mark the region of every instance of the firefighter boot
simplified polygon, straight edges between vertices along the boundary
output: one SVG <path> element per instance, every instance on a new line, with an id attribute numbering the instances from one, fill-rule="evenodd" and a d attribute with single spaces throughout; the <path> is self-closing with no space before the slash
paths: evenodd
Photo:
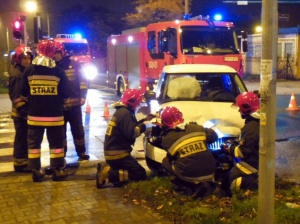
<path id="1" fill-rule="evenodd" d="M 98 189 L 103 188 L 107 181 L 110 168 L 110 166 L 108 164 L 104 163 L 105 164 L 98 163 L 97 166 L 96 181 L 96 185 Z"/>
<path id="2" fill-rule="evenodd" d="M 68 173 L 66 169 L 64 169 L 54 168 L 52 172 L 52 180 L 55 181 L 61 181 L 65 179 L 68 175 Z"/>
<path id="3" fill-rule="evenodd" d="M 53 172 L 53 171 L 52 167 L 48 166 L 44 168 L 45 174 L 46 175 L 51 176 Z"/>
<path id="4" fill-rule="evenodd" d="M 79 159 L 82 160 L 89 160 L 90 156 L 88 154 L 84 153 L 79 153 L 81 154 L 78 154 Z"/>
<path id="5" fill-rule="evenodd" d="M 32 169 L 32 178 L 33 182 L 40 182 L 44 180 L 45 174 L 44 170 L 42 170 Z"/>

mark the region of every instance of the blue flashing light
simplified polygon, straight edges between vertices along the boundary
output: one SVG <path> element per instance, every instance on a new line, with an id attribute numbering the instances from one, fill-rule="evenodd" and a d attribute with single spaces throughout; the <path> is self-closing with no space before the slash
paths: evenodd
<path id="1" fill-rule="evenodd" d="M 80 33 L 76 33 L 74 34 L 75 38 L 76 39 L 82 39 L 82 35 Z"/>
<path id="2" fill-rule="evenodd" d="M 220 14 L 215 14 L 214 17 L 213 17 L 215 21 L 221 21 L 222 19 L 222 15 Z"/>
<path id="3" fill-rule="evenodd" d="M 183 19 L 186 20 L 190 20 L 190 18 L 191 18 L 189 14 L 184 14 Z"/>

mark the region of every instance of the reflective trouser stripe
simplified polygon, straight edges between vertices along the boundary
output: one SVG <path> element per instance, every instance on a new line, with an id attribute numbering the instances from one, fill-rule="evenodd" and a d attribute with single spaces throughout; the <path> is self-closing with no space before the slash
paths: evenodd
<path id="1" fill-rule="evenodd" d="M 41 150 L 39 149 L 29 149 L 28 152 L 28 158 L 32 159 L 36 158 L 40 158 L 41 152 Z"/>
<path id="2" fill-rule="evenodd" d="M 242 181 L 242 177 L 239 177 L 234 180 L 233 181 L 231 184 L 230 189 L 233 190 L 239 190 L 241 187 Z"/>
<path id="3" fill-rule="evenodd" d="M 64 156 L 64 149 L 62 148 L 58 148 L 60 149 L 51 149 L 50 152 L 50 158 L 63 158 Z"/>
<path id="4" fill-rule="evenodd" d="M 119 181 L 122 182 L 127 181 L 129 179 L 129 175 L 127 170 L 119 170 Z"/>
<path id="5" fill-rule="evenodd" d="M 237 168 L 238 168 L 244 173 L 248 175 L 253 174 L 251 173 L 255 173 L 250 170 L 246 168 L 246 167 L 239 163 L 236 164 Z"/>
<path id="6" fill-rule="evenodd" d="M 60 126 L 64 125 L 64 116 L 52 117 L 42 117 L 32 116 L 28 116 L 28 125 L 37 126 Z"/>
<path id="7" fill-rule="evenodd" d="M 120 159 L 126 157 L 130 155 L 130 153 L 120 153 L 122 154 L 112 155 L 105 155 L 105 160 L 115 160 Z"/>
<path id="8" fill-rule="evenodd" d="M 39 121 L 34 121 L 28 120 L 28 125 L 37 126 L 60 126 L 64 125 L 64 121 L 49 122 Z"/>

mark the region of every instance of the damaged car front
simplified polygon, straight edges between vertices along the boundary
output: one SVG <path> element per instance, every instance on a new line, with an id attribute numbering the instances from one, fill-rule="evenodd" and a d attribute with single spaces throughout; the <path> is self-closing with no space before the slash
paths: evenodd
<path id="1" fill-rule="evenodd" d="M 238 138 L 241 129 L 244 124 L 237 107 L 232 106 L 238 94 L 248 90 L 236 71 L 230 67 L 222 65 L 218 65 L 204 64 L 200 65 L 192 64 L 185 64 L 183 65 L 175 65 L 165 66 L 161 74 L 155 89 L 155 95 L 154 99 L 146 99 L 149 103 L 151 113 L 159 114 L 159 111 L 168 106 L 175 106 L 182 112 L 185 123 L 195 122 L 208 128 L 213 128 L 218 134 L 218 141 L 207 146 L 215 154 L 220 153 L 220 145 L 228 140 L 233 140 Z M 162 149 L 156 144 L 154 144 L 156 136 L 150 131 L 146 136 L 144 142 L 144 146 L 147 165 L 153 172 L 157 172 L 161 167 L 162 160 L 166 155 L 166 151 Z M 157 118 L 157 123 L 160 123 L 159 118 Z"/>

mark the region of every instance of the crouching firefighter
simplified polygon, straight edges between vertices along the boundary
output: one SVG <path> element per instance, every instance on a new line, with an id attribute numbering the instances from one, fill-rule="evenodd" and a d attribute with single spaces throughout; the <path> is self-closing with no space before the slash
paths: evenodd
<path id="1" fill-rule="evenodd" d="M 146 171 L 138 162 L 135 158 L 131 156 L 132 146 L 135 142 L 135 139 L 152 126 L 150 120 L 155 116 L 149 115 L 144 119 L 137 121 L 135 114 L 136 111 L 143 99 L 143 95 L 138 89 L 127 89 L 122 96 L 119 102 L 117 102 L 114 106 L 116 110 L 111 119 L 108 125 L 105 137 L 104 146 L 104 152 L 106 163 L 99 163 L 97 168 L 98 170 L 96 176 L 96 184 L 97 188 L 102 188 L 108 183 L 112 183 L 115 185 L 120 185 L 129 181 L 138 181 L 146 179 Z"/>
<path id="2" fill-rule="evenodd" d="M 216 132 L 212 129 L 203 127 L 194 122 L 188 124 L 184 124 L 184 120 L 181 112 L 175 107 L 171 107 L 167 106 L 161 113 L 161 118 L 162 124 L 166 127 L 164 132 L 162 135 L 162 146 L 167 152 L 167 156 L 162 160 L 162 165 L 173 177 L 172 181 L 174 186 L 174 193 L 180 193 L 194 197 L 202 197 L 209 193 L 212 193 L 215 168 L 216 166 L 216 161 L 211 151 L 207 148 L 207 144 L 215 142 L 218 138 Z"/>
<path id="3" fill-rule="evenodd" d="M 32 64 L 24 72 L 22 83 L 21 92 L 22 98 L 28 101 L 28 116 L 27 120 L 28 126 L 28 151 L 29 165 L 32 170 L 32 178 L 35 183 L 43 180 L 45 175 L 44 170 L 41 170 L 41 145 L 45 130 L 46 129 L 47 138 L 49 143 L 50 151 L 50 166 L 53 170 L 52 179 L 54 181 L 62 180 L 67 176 L 67 172 L 64 168 L 64 151 L 63 147 L 64 137 L 64 126 L 63 105 L 71 95 L 71 91 L 68 80 L 65 73 L 62 69 L 56 67 L 55 61 L 52 59 L 55 51 L 53 41 L 47 40 L 43 40 L 38 43 L 37 49 L 39 55 L 33 59 Z"/>
<path id="4" fill-rule="evenodd" d="M 241 134 L 238 142 L 225 143 L 221 147 L 221 149 L 224 153 L 233 157 L 235 162 L 234 166 L 232 167 L 227 175 L 222 182 L 221 185 L 222 190 L 225 192 L 226 196 L 232 196 L 232 192 L 236 190 L 243 189 L 256 189 L 258 186 L 258 178 L 259 156 L 259 146 L 260 114 L 259 112 L 260 104 L 258 96 L 252 92 L 245 92 L 237 96 L 235 105 L 238 107 L 242 118 L 246 120 L 243 128 L 241 130 Z"/>

